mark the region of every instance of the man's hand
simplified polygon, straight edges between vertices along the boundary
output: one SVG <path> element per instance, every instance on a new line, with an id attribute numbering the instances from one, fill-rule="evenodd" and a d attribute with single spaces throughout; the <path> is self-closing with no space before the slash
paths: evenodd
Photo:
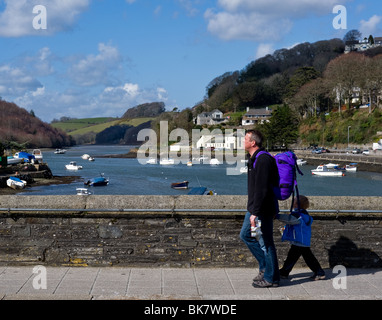
<path id="1" fill-rule="evenodd" d="M 256 216 L 255 215 L 251 215 L 250 218 L 250 223 L 252 227 L 255 227 L 256 225 L 256 220 L 255 222 Z"/>

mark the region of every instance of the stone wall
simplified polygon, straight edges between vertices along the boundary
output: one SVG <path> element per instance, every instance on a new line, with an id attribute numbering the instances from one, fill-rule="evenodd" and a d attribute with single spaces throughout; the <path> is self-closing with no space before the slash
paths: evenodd
<path id="1" fill-rule="evenodd" d="M 21 265 L 30 264 L 92 266 L 152 266 L 175 267 L 253 267 L 257 264 L 239 238 L 239 234 L 245 212 L 246 196 L 73 196 L 0 196 L 0 265 Z M 382 261 L 382 212 L 374 212 L 381 207 L 382 197 L 310 197 L 311 206 L 310 211 L 314 219 L 312 230 L 312 249 L 323 267 L 331 267 L 340 264 L 350 267 L 382 267 Z M 274 232 L 280 265 L 285 258 L 290 244 L 281 242 L 280 223 L 276 220 Z M 290 201 L 283 201 L 281 209 L 285 210 L 289 209 Z M 351 210 L 348 212 L 335 212 L 339 210 Z M 324 210 L 334 210 L 334 212 L 321 212 Z M 303 259 L 298 262 L 303 266 Z"/>

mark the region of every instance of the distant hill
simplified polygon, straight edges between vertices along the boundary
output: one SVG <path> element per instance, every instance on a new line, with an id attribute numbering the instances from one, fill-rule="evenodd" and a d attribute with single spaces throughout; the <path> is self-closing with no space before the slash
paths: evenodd
<path id="1" fill-rule="evenodd" d="M 98 125 L 102 127 L 104 125 L 105 127 L 109 123 L 118 119 L 114 118 L 107 117 L 89 118 L 83 118 L 79 119 L 75 118 L 63 117 L 59 120 L 53 120 L 51 124 L 54 127 L 62 130 L 68 133 L 70 133 L 78 130 L 82 130 L 86 128 L 96 126 Z"/>
<path id="2" fill-rule="evenodd" d="M 344 42 L 339 39 L 332 39 L 320 41 L 313 43 L 301 43 L 289 49 L 281 49 L 249 63 L 246 67 L 239 71 L 227 72 L 222 75 L 215 78 L 207 85 L 206 89 L 207 97 L 198 105 L 194 107 L 197 113 L 218 109 L 225 113 L 230 112 L 245 111 L 247 107 L 254 108 L 258 108 L 283 103 L 285 99 L 293 95 L 306 82 L 302 81 L 296 81 L 296 78 L 304 69 L 319 75 L 323 72 L 330 61 L 343 54 L 345 47 Z M 308 77 L 305 81 L 311 80 Z"/>
<path id="3" fill-rule="evenodd" d="M 95 144 L 120 144 L 131 145 L 140 144 L 142 143 L 137 141 L 137 137 L 140 130 L 150 128 L 151 124 L 151 121 L 146 121 L 136 126 L 128 125 L 117 125 L 109 127 L 96 135 L 95 140 Z"/>
<path id="4" fill-rule="evenodd" d="M 53 127 L 49 124 L 42 121 L 33 114 L 33 112 L 29 112 L 13 103 L 11 103 L 1 100 L 0 103 L 0 117 L 1 121 L 0 132 L 0 142 L 4 145 L 11 143 L 15 143 L 24 145 L 29 148 L 59 148 L 65 146 L 70 146 L 75 143 L 71 137 L 61 130 Z"/>
<path id="5" fill-rule="evenodd" d="M 136 129 L 145 127 L 149 127 L 149 125 L 154 118 L 136 118 L 132 119 L 124 118 L 95 118 L 73 119 L 65 119 L 64 117 L 63 121 L 57 121 L 51 124 L 56 128 L 60 128 L 65 131 L 75 140 L 76 144 L 89 144 L 136 144 Z"/>
<path id="6" fill-rule="evenodd" d="M 156 117 L 160 115 L 161 113 L 165 112 L 165 104 L 162 102 L 154 102 L 152 103 L 148 103 L 142 104 L 132 108 L 128 109 L 122 117 L 123 118 L 133 118 L 152 117 Z"/>

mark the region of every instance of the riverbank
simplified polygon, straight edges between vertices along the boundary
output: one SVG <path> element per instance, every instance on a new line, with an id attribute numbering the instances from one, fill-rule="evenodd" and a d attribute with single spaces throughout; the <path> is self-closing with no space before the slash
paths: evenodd
<path id="1" fill-rule="evenodd" d="M 356 154 L 340 153 L 332 153 L 312 154 L 311 151 L 300 151 L 302 150 L 294 152 L 299 159 L 307 160 L 307 164 L 315 166 L 321 165 L 327 163 L 338 163 L 339 167 L 343 167 L 347 164 L 353 163 L 357 163 L 357 170 L 371 172 L 382 173 L 382 154 L 378 153 L 371 155 Z"/>
<path id="2" fill-rule="evenodd" d="M 47 164 L 42 163 L 40 164 L 22 164 L 9 166 L 0 172 L 0 195 L 10 195 L 15 194 L 26 191 L 31 188 L 38 186 L 49 185 L 70 184 L 80 179 L 80 176 L 54 176 L 51 170 Z M 19 178 L 28 182 L 26 188 L 16 190 L 11 188 L 7 186 L 7 181 L 11 176 Z"/>
<path id="3" fill-rule="evenodd" d="M 35 187 L 47 185 L 55 185 L 66 184 L 70 184 L 79 180 L 81 178 L 77 176 L 54 176 L 51 178 L 36 178 L 32 183 L 27 185 L 25 189 L 15 190 L 11 188 L 7 187 L 1 187 L 0 190 L 0 195 L 13 195 L 18 194 L 18 193 L 27 191 Z"/>

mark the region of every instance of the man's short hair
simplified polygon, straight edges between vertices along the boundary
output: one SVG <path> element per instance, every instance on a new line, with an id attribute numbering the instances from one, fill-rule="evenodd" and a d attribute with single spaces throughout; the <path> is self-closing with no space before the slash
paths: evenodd
<path id="1" fill-rule="evenodd" d="M 250 137 L 251 141 L 255 141 L 257 146 L 260 148 L 262 147 L 263 141 L 263 136 L 261 132 L 255 129 L 251 129 L 246 131 L 246 134 L 250 134 Z"/>

